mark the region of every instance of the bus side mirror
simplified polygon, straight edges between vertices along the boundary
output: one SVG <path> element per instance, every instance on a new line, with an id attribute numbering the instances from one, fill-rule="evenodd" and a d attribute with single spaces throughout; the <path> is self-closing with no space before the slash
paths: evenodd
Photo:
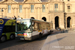
<path id="1" fill-rule="evenodd" d="M 15 23 L 17 23 L 16 20 Z"/>
<path id="2" fill-rule="evenodd" d="M 34 22 L 32 22 L 32 25 L 34 25 Z"/>

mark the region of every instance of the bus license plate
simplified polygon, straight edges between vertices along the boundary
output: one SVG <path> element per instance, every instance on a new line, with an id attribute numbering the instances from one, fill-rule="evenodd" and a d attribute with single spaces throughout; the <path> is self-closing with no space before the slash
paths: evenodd
<path id="1" fill-rule="evenodd" d="M 24 38 L 20 38 L 20 40 L 24 40 Z"/>

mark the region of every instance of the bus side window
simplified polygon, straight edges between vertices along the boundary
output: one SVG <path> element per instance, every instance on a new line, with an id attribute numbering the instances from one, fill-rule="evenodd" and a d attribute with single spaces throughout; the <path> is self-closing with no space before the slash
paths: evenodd
<path id="1" fill-rule="evenodd" d="M 41 23 L 39 23 L 38 26 L 39 32 L 41 29 Z"/>
<path id="2" fill-rule="evenodd" d="M 34 27 L 33 25 L 33 30 L 36 31 L 38 30 L 38 23 L 35 22 Z"/>
<path id="3" fill-rule="evenodd" d="M 15 32 L 15 26 L 4 26 L 3 31 L 3 33 L 11 32 Z"/>

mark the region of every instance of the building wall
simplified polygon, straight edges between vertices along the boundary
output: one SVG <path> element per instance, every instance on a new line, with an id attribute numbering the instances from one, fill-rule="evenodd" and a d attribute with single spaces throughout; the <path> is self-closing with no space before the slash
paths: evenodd
<path id="1" fill-rule="evenodd" d="M 41 0 L 25 0 L 24 2 L 20 3 L 16 2 L 13 0 L 7 0 L 9 1 L 3 0 L 5 1 L 1 1 L 0 4 L 0 16 L 1 18 L 4 17 L 8 16 L 6 17 L 11 18 L 15 16 L 15 17 L 20 18 L 18 17 L 25 19 L 25 18 L 29 18 L 34 17 L 35 19 L 42 20 L 43 17 L 46 17 L 46 20 L 49 22 L 53 22 L 53 29 L 55 29 L 55 17 L 58 16 L 59 18 L 59 27 L 63 29 L 66 28 L 67 28 L 67 18 L 70 17 L 71 17 L 71 18 L 70 22 L 71 20 L 70 25 L 71 23 L 70 28 L 75 28 L 75 21 L 74 23 L 75 19 L 74 21 L 75 15 L 75 9 L 74 11 L 75 7 L 75 0 L 69 0 L 71 1 L 65 0 L 50 0 L 47 2 L 41 2 Z M 11 13 L 8 13 L 8 5 L 11 5 Z M 22 11 L 20 14 L 19 11 L 19 5 L 22 5 Z M 34 12 L 31 12 L 31 5 L 34 5 Z M 42 5 L 45 5 L 45 12 L 42 12 Z M 56 12 L 55 10 L 55 4 L 58 4 L 58 8 Z M 68 13 L 68 9 L 67 6 L 70 6 L 70 10 Z M 3 9 L 3 12 L 1 12 L 1 9 Z"/>

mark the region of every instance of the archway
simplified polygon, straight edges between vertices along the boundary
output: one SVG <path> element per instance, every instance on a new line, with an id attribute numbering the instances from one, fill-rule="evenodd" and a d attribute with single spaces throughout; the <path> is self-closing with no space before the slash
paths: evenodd
<path id="1" fill-rule="evenodd" d="M 46 21 L 46 17 L 43 17 L 42 20 Z"/>
<path id="2" fill-rule="evenodd" d="M 55 18 L 55 28 L 59 27 L 59 17 L 57 15 Z"/>
<path id="3" fill-rule="evenodd" d="M 68 17 L 67 20 L 67 28 L 70 28 L 71 17 Z"/>
<path id="4" fill-rule="evenodd" d="M 31 17 L 31 19 L 36 19 L 33 17 Z"/>

